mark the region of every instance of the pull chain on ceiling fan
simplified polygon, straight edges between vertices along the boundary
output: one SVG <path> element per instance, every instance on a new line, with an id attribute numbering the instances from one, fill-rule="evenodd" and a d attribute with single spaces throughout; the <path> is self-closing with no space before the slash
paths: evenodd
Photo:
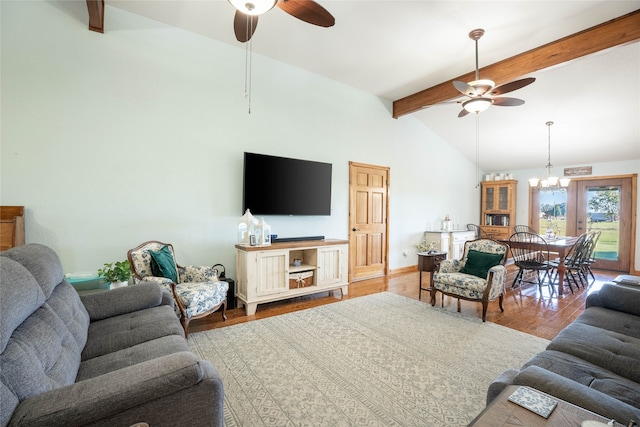
<path id="1" fill-rule="evenodd" d="M 228 0 L 231 5 L 236 9 L 233 25 L 235 35 L 237 40 L 243 43 L 250 41 L 257 27 L 259 15 L 263 14 L 271 10 L 276 5 L 281 9 L 291 15 L 301 20 L 311 24 L 323 27 L 332 27 L 335 23 L 335 18 L 325 9 L 313 0 Z M 246 48 L 245 81 L 245 97 L 248 102 L 248 113 L 251 114 L 251 78 L 252 48 L 251 43 L 248 43 Z"/>
<path id="2" fill-rule="evenodd" d="M 474 29 L 469 34 L 469 38 L 475 41 L 475 80 L 468 83 L 458 80 L 453 82 L 455 88 L 461 93 L 470 98 L 462 102 L 462 110 L 457 117 L 465 117 L 469 112 L 478 113 L 485 111 L 490 105 L 507 106 L 516 106 L 524 104 L 524 100 L 516 98 L 504 97 L 496 97 L 496 96 L 516 90 L 526 86 L 534 82 L 535 78 L 527 78 L 510 82 L 496 87 L 494 82 L 491 80 L 479 78 L 478 41 L 484 34 L 484 29 Z"/>

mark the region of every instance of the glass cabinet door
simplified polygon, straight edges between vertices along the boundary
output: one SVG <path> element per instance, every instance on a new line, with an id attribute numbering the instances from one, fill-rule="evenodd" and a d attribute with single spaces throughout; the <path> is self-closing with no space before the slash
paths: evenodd
<path id="1" fill-rule="evenodd" d="M 488 185 L 485 189 L 485 193 L 484 197 L 485 201 L 485 210 L 493 210 L 494 208 L 494 187 L 489 187 Z"/>
<path id="2" fill-rule="evenodd" d="M 509 208 L 509 187 L 505 187 L 501 186 L 498 191 L 499 191 L 498 209 L 501 210 L 508 210 Z"/>

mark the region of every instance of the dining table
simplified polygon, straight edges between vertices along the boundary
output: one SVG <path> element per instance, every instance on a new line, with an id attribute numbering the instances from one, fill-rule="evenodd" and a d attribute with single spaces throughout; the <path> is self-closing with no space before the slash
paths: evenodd
<path id="1" fill-rule="evenodd" d="M 558 295 L 562 297 L 563 293 L 564 278 L 566 271 L 566 267 L 564 263 L 564 259 L 574 245 L 578 238 L 579 237 L 573 237 L 561 236 L 550 238 L 545 236 L 541 236 L 546 243 L 550 253 L 557 253 L 559 258 L 558 271 Z M 543 243 L 510 241 L 509 239 L 499 239 L 498 241 L 514 248 L 525 247 L 543 250 L 547 250 Z"/>

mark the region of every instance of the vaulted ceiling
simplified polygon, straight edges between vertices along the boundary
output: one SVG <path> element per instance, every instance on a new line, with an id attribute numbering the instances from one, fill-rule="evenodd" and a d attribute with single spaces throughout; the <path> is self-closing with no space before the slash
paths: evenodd
<path id="1" fill-rule="evenodd" d="M 252 43 L 253 52 L 305 69 L 381 97 L 389 106 L 389 115 L 400 120 L 418 120 L 475 162 L 476 122 L 473 114 L 458 119 L 460 104 L 439 102 L 459 98 L 450 81 L 456 78 L 469 82 L 475 64 L 474 42 L 467 37 L 470 30 L 483 27 L 485 34 L 479 41 L 480 77 L 492 79 L 499 84 L 524 76 L 536 77 L 536 82 L 509 95 L 527 100 L 524 105 L 516 107 L 493 106 L 479 115 L 480 165 L 485 171 L 506 171 L 531 168 L 544 169 L 547 159 L 547 121 L 552 120 L 552 161 L 558 165 L 588 165 L 592 163 L 640 158 L 640 0 L 626 1 L 418 1 L 319 0 L 337 18 L 334 28 L 319 28 L 300 21 L 275 8 L 261 16 Z M 109 7 L 116 7 L 244 49 L 245 45 L 235 41 L 232 24 L 235 10 L 226 0 L 107 0 L 103 11 L 101 0 L 87 0 L 91 26 L 98 29 L 103 24 L 106 38 L 109 32 Z M 244 64 L 238 64 L 238 72 L 243 72 Z M 608 22 L 599 29 L 584 31 Z"/>

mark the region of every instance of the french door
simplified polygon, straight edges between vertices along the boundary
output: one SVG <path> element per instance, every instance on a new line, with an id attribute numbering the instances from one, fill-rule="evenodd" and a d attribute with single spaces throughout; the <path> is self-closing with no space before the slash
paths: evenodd
<path id="1" fill-rule="evenodd" d="M 635 231 L 633 220 L 635 216 L 635 196 L 633 190 L 636 184 L 637 176 L 631 176 L 573 179 L 566 191 L 530 191 L 530 225 L 544 235 L 547 230 L 559 235 L 578 236 L 588 231 L 600 231 L 600 236 L 595 254 L 595 268 L 625 272 L 629 272 L 632 252 L 635 242 L 633 238 Z"/>

